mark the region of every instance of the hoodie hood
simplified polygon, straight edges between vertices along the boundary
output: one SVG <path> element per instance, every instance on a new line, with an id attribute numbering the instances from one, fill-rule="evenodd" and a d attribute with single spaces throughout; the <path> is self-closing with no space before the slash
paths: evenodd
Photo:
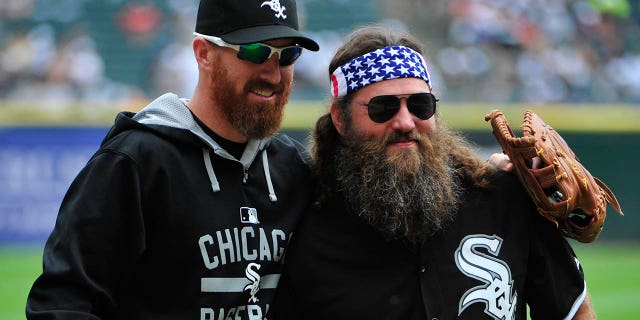
<path id="1" fill-rule="evenodd" d="M 204 131 L 197 123 L 187 105 L 188 99 L 180 99 L 177 95 L 170 93 L 166 93 L 153 101 L 139 112 L 133 116 L 133 120 L 148 126 L 162 126 L 186 130 L 190 131 L 217 154 L 225 158 L 232 160 L 237 160 L 232 156 L 208 135 Z M 268 144 L 270 138 L 264 139 L 250 139 L 240 160 L 245 166 L 249 166 L 259 151 L 263 150 Z"/>
<path id="2" fill-rule="evenodd" d="M 187 105 L 188 99 L 180 99 L 176 94 L 166 93 L 155 100 L 130 118 L 151 130 L 178 140 L 184 140 L 174 129 L 188 131 L 202 143 L 203 156 L 206 169 L 211 181 L 213 191 L 218 192 L 221 188 L 216 177 L 211 158 L 211 151 L 219 156 L 232 161 L 238 161 L 243 165 L 245 174 L 243 179 L 246 183 L 248 169 L 256 158 L 258 154 L 262 152 L 262 157 L 265 175 L 269 189 L 269 197 L 274 203 L 277 199 L 273 190 L 268 163 L 268 156 L 266 150 L 271 138 L 259 139 L 249 139 L 240 160 L 235 158 L 208 135 L 197 123 Z M 112 136 L 123 130 L 131 128 L 127 125 L 107 135 Z"/>

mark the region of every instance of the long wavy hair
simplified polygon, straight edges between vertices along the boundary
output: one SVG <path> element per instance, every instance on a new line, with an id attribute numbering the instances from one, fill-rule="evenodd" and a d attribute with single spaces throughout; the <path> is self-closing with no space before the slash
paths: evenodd
<path id="1" fill-rule="evenodd" d="M 423 49 L 418 40 L 409 34 L 379 25 L 372 25 L 360 28 L 351 33 L 346 43 L 338 49 L 329 66 L 328 71 L 329 77 L 340 66 L 357 57 L 380 48 L 397 45 L 408 47 L 423 55 Z M 311 168 L 318 180 L 318 193 L 317 198 L 319 205 L 324 202 L 335 185 L 336 173 L 336 148 L 342 143 L 341 136 L 336 129 L 329 112 L 317 120 L 312 136 L 311 146 L 312 156 Z M 471 144 L 462 136 L 458 133 L 447 130 L 437 114 L 435 114 L 438 125 L 449 132 L 447 145 L 451 146 L 448 152 L 454 167 L 460 177 L 479 187 L 487 187 L 489 183 L 489 176 L 495 171 L 495 167 L 478 158 Z M 340 115 L 344 123 L 350 125 L 351 115 L 348 107 L 353 100 L 354 92 L 336 99 L 332 102 L 341 110 Z"/>

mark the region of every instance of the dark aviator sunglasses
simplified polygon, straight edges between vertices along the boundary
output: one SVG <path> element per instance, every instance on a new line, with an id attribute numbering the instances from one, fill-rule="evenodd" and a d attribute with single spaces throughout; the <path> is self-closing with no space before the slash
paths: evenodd
<path id="1" fill-rule="evenodd" d="M 261 64 L 268 60 L 272 55 L 277 53 L 279 58 L 279 66 L 288 66 L 293 64 L 302 54 L 302 47 L 296 45 L 279 48 L 260 43 L 256 43 L 241 45 L 230 44 L 218 37 L 211 36 L 194 33 L 196 36 L 200 36 L 212 43 L 218 46 L 231 48 L 237 51 L 237 57 L 242 60 L 248 61 L 257 64 Z"/>
<path id="2" fill-rule="evenodd" d="M 436 110 L 436 102 L 438 101 L 432 93 L 416 93 L 402 98 L 396 95 L 383 95 L 372 97 L 368 103 L 363 104 L 368 107 L 368 114 L 371 120 L 377 123 L 383 123 L 393 118 L 400 108 L 401 103 L 401 99 L 406 99 L 407 109 L 415 116 L 422 120 L 427 120 L 435 114 Z"/>

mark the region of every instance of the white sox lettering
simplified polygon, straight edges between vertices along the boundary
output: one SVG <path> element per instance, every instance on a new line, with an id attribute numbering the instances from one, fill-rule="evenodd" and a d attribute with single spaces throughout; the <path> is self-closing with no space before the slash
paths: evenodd
<path id="1" fill-rule="evenodd" d="M 290 235 L 279 229 L 266 229 L 252 225 L 243 227 L 228 228 L 202 235 L 198 240 L 198 244 L 205 270 L 204 274 L 211 275 L 200 277 L 200 291 L 205 294 L 232 294 L 247 300 L 247 304 L 233 307 L 223 307 L 212 305 L 200 308 L 200 320 L 263 319 L 269 308 L 268 299 L 260 299 L 261 293 L 272 295 L 277 286 L 280 276 L 279 271 L 272 269 L 270 273 L 261 273 L 269 269 L 262 266 L 284 263 L 284 252 Z M 236 270 L 238 274 L 227 271 L 223 271 L 221 275 L 218 269 L 231 264 L 237 265 L 225 270 Z M 210 301 L 215 303 L 215 298 Z"/>
<path id="2" fill-rule="evenodd" d="M 240 229 L 236 228 L 223 230 L 215 232 L 215 241 L 213 235 L 208 234 L 201 236 L 198 242 L 204 263 L 206 268 L 212 270 L 228 263 L 233 263 L 243 261 L 280 261 L 283 257 L 287 239 L 286 234 L 281 230 L 275 229 L 270 232 L 270 237 L 263 228 L 255 228 L 251 226 L 247 226 Z"/>
<path id="3" fill-rule="evenodd" d="M 484 284 L 471 288 L 464 294 L 459 303 L 459 315 L 469 306 L 474 303 L 485 303 L 485 313 L 496 319 L 504 320 L 509 319 L 514 319 L 517 302 L 517 293 L 513 292 L 513 282 L 509 266 L 503 261 L 495 258 L 499 253 L 503 239 L 496 235 L 469 235 L 462 240 L 454 255 L 458 269 L 467 276 L 484 282 Z M 488 254 L 479 251 L 482 247 Z"/>

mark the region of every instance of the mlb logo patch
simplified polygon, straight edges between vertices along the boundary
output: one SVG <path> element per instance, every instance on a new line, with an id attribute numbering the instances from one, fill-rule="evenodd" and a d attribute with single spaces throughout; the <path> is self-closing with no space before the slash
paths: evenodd
<path id="1" fill-rule="evenodd" d="M 248 207 L 241 207 L 240 210 L 240 215 L 241 221 L 242 223 L 251 224 L 258 224 L 260 223 L 258 217 L 257 209 Z"/>

